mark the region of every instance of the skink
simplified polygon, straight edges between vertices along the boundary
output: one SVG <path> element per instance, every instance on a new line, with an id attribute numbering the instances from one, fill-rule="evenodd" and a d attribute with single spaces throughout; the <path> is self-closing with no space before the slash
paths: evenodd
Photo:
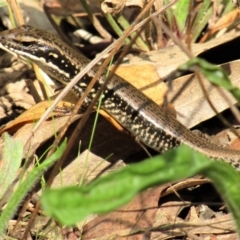
<path id="1" fill-rule="evenodd" d="M 108 83 L 104 91 L 101 108 L 109 114 L 125 128 L 135 136 L 143 143 L 159 152 L 163 152 L 180 144 L 183 143 L 204 154 L 212 158 L 226 161 L 236 168 L 240 170 L 240 151 L 228 149 L 209 142 L 194 134 L 179 122 L 167 111 L 160 107 L 145 95 L 119 76 L 114 75 Z M 55 36 L 42 30 L 26 25 L 14 29 L 5 31 L 0 33 L 0 47 L 6 50 L 19 55 L 34 62 L 48 74 L 64 84 L 66 84 L 72 80 L 76 74 L 82 70 L 90 60 L 70 47 Z M 80 97 L 98 69 L 95 65 L 92 70 L 81 79 L 73 88 L 76 95 Z M 106 79 L 106 72 L 103 72 L 92 90 L 88 96 L 86 102 L 90 103 Z"/>

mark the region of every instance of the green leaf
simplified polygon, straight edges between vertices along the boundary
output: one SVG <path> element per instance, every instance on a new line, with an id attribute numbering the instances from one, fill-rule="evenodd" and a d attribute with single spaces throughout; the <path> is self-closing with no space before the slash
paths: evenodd
<path id="1" fill-rule="evenodd" d="M 173 15 L 175 16 L 178 28 L 180 32 L 183 32 L 185 30 L 186 22 L 188 16 L 189 6 L 191 0 L 183 0 L 181 1 L 177 1 L 177 2 L 174 6 L 173 11 Z"/>
<path id="2" fill-rule="evenodd" d="M 23 154 L 23 145 L 21 141 L 13 139 L 6 133 L 3 134 L 4 139 L 3 157 L 1 161 L 0 176 L 0 200 L 4 194 L 6 190 L 12 182 L 20 166 Z"/>
<path id="3" fill-rule="evenodd" d="M 191 34 L 192 42 L 195 42 L 202 32 L 202 31 L 206 26 L 213 13 L 213 5 L 211 0 L 205 0 L 200 3 L 196 4 L 193 3 L 193 1 L 189 0 L 180 0 L 175 3 L 173 7 L 169 8 L 166 12 L 166 16 L 168 23 L 169 26 L 172 31 L 177 33 L 177 35 L 181 37 L 185 35 L 186 33 L 187 19 L 191 17 Z M 189 13 L 190 2 L 192 4 L 191 8 L 195 11 L 193 13 Z M 169 0 L 163 0 L 164 4 L 170 3 L 169 2 Z M 197 10 L 196 12 L 196 8 L 198 8 Z"/>
<path id="4" fill-rule="evenodd" d="M 63 224 L 72 225 L 82 220 L 91 214 L 102 214 L 116 209 L 129 201 L 140 192 L 147 188 L 157 185 L 178 180 L 199 174 L 207 177 L 211 179 L 216 188 L 222 196 L 228 207 L 232 211 L 237 228 L 238 233 L 240 233 L 240 196 L 239 192 L 240 184 L 240 174 L 231 166 L 224 162 L 219 162 L 211 160 L 199 153 L 191 149 L 187 146 L 181 146 L 176 149 L 169 151 L 164 154 L 144 161 L 140 163 L 133 164 L 116 172 L 100 178 L 85 186 L 79 187 L 70 187 L 54 190 L 49 189 L 44 192 L 41 200 L 43 208 L 47 214 L 55 218 Z"/>
<path id="5" fill-rule="evenodd" d="M 175 31 L 176 30 L 176 26 L 177 24 L 177 29 L 181 34 L 184 32 L 186 25 L 186 21 L 188 16 L 188 12 L 189 8 L 190 0 L 180 0 L 182 1 L 177 1 L 175 5 L 171 8 L 169 8 L 166 12 L 166 16 L 171 30 Z M 164 4 L 167 4 L 171 1 L 167 0 L 163 0 Z"/>
<path id="6" fill-rule="evenodd" d="M 82 220 L 91 214 L 102 214 L 113 210 L 125 204 L 129 201 L 141 191 L 152 186 L 174 181 L 189 177 L 212 167 L 215 163 L 211 161 L 201 154 L 196 152 L 186 146 L 182 146 L 178 148 L 161 155 L 127 167 L 119 171 L 98 179 L 85 186 L 79 187 L 69 187 L 56 190 L 45 190 L 42 197 L 42 205 L 47 214 L 55 218 L 63 224 L 70 225 Z"/>
<path id="7" fill-rule="evenodd" d="M 0 7 L 4 7 L 6 4 L 6 0 L 0 0 Z"/>

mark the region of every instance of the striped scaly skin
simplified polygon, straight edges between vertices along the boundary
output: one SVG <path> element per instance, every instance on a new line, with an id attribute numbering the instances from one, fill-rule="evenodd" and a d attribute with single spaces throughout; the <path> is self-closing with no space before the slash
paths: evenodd
<path id="1" fill-rule="evenodd" d="M 108 113 L 139 140 L 148 146 L 160 152 L 163 152 L 182 143 L 186 144 L 198 151 L 212 158 L 224 160 L 240 170 L 240 151 L 224 148 L 209 142 L 194 134 L 174 118 L 170 113 L 163 109 L 129 83 L 115 74 L 104 89 L 101 108 Z M 53 35 L 40 29 L 25 25 L 0 33 L 0 47 L 15 54 L 30 60 L 35 63 L 47 73 L 65 85 L 72 80 L 89 62 L 87 58 L 64 43 L 59 39 Z M 74 93 L 80 97 L 95 74 L 98 68 L 94 66 L 73 88 Z M 85 100 L 85 104 L 89 104 L 96 95 L 99 89 L 106 79 L 106 72 L 103 72 L 92 90 Z"/>

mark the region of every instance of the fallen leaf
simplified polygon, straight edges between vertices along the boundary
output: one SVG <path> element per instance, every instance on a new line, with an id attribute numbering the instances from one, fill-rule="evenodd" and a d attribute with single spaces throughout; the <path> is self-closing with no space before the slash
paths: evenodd
<path id="1" fill-rule="evenodd" d="M 23 113 L 15 119 L 14 120 L 10 122 L 5 126 L 0 129 L 0 135 L 4 134 L 2 133 L 4 132 L 8 132 L 12 134 L 27 123 L 36 123 L 41 117 L 46 110 L 47 108 L 51 106 L 51 102 L 49 101 L 43 101 L 35 105 Z M 57 107 L 64 110 L 64 109 L 67 110 L 67 106 L 69 106 L 69 102 L 66 102 L 62 101 L 58 103 Z M 65 114 L 57 111 L 54 111 L 50 114 L 49 119 L 50 119 L 64 115 Z"/>
<path id="2" fill-rule="evenodd" d="M 178 114 L 177 119 L 184 125 L 190 128 L 216 115 L 216 114 L 208 103 L 196 76 L 192 74 L 175 79 L 171 84 L 171 88 L 167 96 L 168 100 L 174 105 L 175 109 Z M 217 88 L 210 84 L 208 80 L 202 77 L 203 83 L 206 89 L 207 95 L 219 113 L 229 108 L 229 104 L 235 104 L 236 102 L 235 98 L 233 98 L 231 94 L 223 90 L 229 101 L 227 103 L 220 93 Z M 240 87 L 239 73 L 240 65 L 240 61 L 236 60 L 231 62 L 220 65 L 227 73 L 231 81 L 234 86 Z"/>
<path id="3" fill-rule="evenodd" d="M 117 68 L 116 73 L 118 75 L 129 82 L 134 86 L 141 91 L 159 105 L 161 105 L 164 103 L 164 99 L 168 88 L 167 87 L 165 83 L 160 79 L 158 74 L 156 70 L 153 65 L 147 64 L 143 64 L 145 65 L 134 65 L 128 66 L 122 65 Z"/>
<path id="4" fill-rule="evenodd" d="M 124 7 L 131 7 L 136 6 L 140 8 L 143 8 L 146 3 L 146 1 L 144 0 L 109 0 L 104 0 L 103 2 L 102 0 L 101 7 L 102 11 L 106 14 L 106 13 L 113 14 L 113 15 L 118 13 L 122 11 Z"/>
<path id="5" fill-rule="evenodd" d="M 207 31 L 205 35 L 203 36 L 199 42 L 201 43 L 206 41 L 206 39 L 207 39 L 215 33 L 225 28 L 226 29 L 232 24 L 237 20 L 235 19 L 239 19 L 240 13 L 240 9 L 235 9 L 221 17 L 214 25 L 211 29 Z"/>
<path id="6" fill-rule="evenodd" d="M 167 47 L 156 51 L 152 51 L 138 55 L 129 57 L 129 60 L 121 64 L 121 66 L 137 66 L 142 67 L 141 71 L 145 71 L 144 66 L 149 65 L 153 66 L 158 75 L 158 79 L 164 79 L 173 71 L 182 64 L 186 63 L 190 59 L 178 46 L 174 45 L 174 46 Z M 215 38 L 212 40 L 205 43 L 199 44 L 191 44 L 191 50 L 193 56 L 197 56 L 202 53 L 215 47 L 228 42 L 239 37 L 239 33 L 235 33 L 231 32 L 233 33 L 228 33 L 223 36 L 219 38 Z"/>
<path id="7" fill-rule="evenodd" d="M 224 234 L 224 236 L 228 234 L 231 235 L 234 230 L 235 226 L 233 222 L 231 214 L 223 215 L 210 220 L 199 220 L 188 222 L 190 221 L 184 221 L 176 217 L 171 219 L 166 222 L 156 222 L 154 225 L 154 230 L 152 234 L 152 239 L 166 239 L 176 236 L 180 238 L 182 236 L 201 235 L 200 239 L 204 239 L 202 237 L 207 234 L 209 239 L 209 234 Z M 238 237 L 234 233 L 233 236 Z M 229 237 L 225 239 L 230 239 Z M 236 237 L 232 239 L 237 239 Z"/>
<path id="8" fill-rule="evenodd" d="M 131 236 L 128 235 L 141 230 L 145 230 L 151 228 L 156 212 L 158 208 L 158 201 L 162 190 L 166 186 L 162 186 L 150 189 L 140 194 L 135 198 L 130 203 L 116 211 L 102 216 L 97 217 L 83 227 L 83 232 L 82 232 L 84 239 L 120 239 L 120 235 L 122 239 L 142 239 L 145 235 L 145 234 L 149 235 L 149 232 L 145 233 L 141 233 Z"/>

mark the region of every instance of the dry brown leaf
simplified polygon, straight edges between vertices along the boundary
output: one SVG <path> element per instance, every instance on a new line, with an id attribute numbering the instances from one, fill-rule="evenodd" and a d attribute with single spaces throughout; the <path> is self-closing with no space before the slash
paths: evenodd
<path id="1" fill-rule="evenodd" d="M 160 194 L 162 190 L 166 186 L 162 186 L 150 189 L 140 194 L 131 201 L 130 203 L 116 211 L 102 216 L 97 217 L 83 227 L 83 233 L 84 239 L 119 239 L 122 235 L 121 239 L 143 239 L 146 233 L 129 236 L 128 235 L 136 231 L 151 228 L 155 217 L 156 212 L 158 208 L 158 202 Z M 146 234 L 150 234 L 149 232 Z"/>
<path id="2" fill-rule="evenodd" d="M 220 234 L 225 234 L 230 233 L 235 230 L 235 226 L 233 222 L 232 218 L 233 217 L 229 214 L 225 215 L 220 215 L 213 219 L 209 220 L 203 220 L 199 219 L 195 221 L 188 222 L 178 218 L 165 218 L 166 222 L 163 222 L 161 218 L 157 218 L 161 221 L 155 221 L 154 226 L 159 230 L 152 233 L 152 239 L 167 239 L 171 238 L 175 236 L 184 236 L 198 234 L 198 235 L 203 236 L 206 234 Z"/>
<path id="3" fill-rule="evenodd" d="M 203 36 L 199 42 L 201 43 L 206 41 L 209 37 L 218 31 L 221 31 L 219 30 L 227 28 L 237 20 L 235 19 L 239 19 L 240 13 L 240 9 L 235 9 L 220 18 L 209 31 L 208 30 L 204 36 Z"/>
<path id="4" fill-rule="evenodd" d="M 153 51 L 136 56 L 131 57 L 127 63 L 121 64 L 121 66 L 142 66 L 142 71 L 144 71 L 144 66 L 149 65 L 153 66 L 155 70 L 158 74 L 158 79 L 162 79 L 166 78 L 169 74 L 182 64 L 186 63 L 189 59 L 185 53 L 177 46 L 171 46 L 157 51 Z M 231 32 L 233 33 L 228 33 L 219 38 L 215 38 L 212 40 L 205 43 L 199 44 L 192 44 L 191 47 L 193 56 L 196 56 L 214 47 L 232 40 L 239 37 L 239 33 L 235 33 Z"/>
<path id="5" fill-rule="evenodd" d="M 29 158 L 36 150 L 39 146 L 43 144 L 46 140 L 50 138 L 55 134 L 63 127 L 64 127 L 69 118 L 69 116 L 64 116 L 64 117 L 53 119 L 43 122 L 43 123 L 39 129 L 35 132 L 33 137 L 32 130 L 35 124 L 33 123 L 26 123 L 15 133 L 14 138 L 15 139 L 20 139 L 24 146 L 27 144 L 27 145 L 24 149 L 24 157 L 26 153 Z M 32 137 L 30 142 L 27 142 L 30 137 Z M 79 118 L 79 116 L 76 116 L 75 119 Z"/>
<path id="6" fill-rule="evenodd" d="M 7 93 L 6 90 L 6 85 L 10 83 L 14 83 L 23 77 L 29 69 L 29 67 L 25 64 L 21 62 L 19 62 L 10 67 L 0 69 L 0 79 L 1 79 L 0 83 L 0 87 L 1 89 L 0 94 L 1 96 Z"/>
<path id="7" fill-rule="evenodd" d="M 31 95 L 27 93 L 23 92 L 16 92 L 18 93 L 13 93 L 0 97 L 0 119 L 2 120 L 6 118 L 9 122 L 9 119 L 11 119 L 11 116 L 14 116 L 14 112 L 18 112 L 15 109 L 16 106 L 25 109 L 27 109 L 34 105 L 34 102 Z"/>
<path id="8" fill-rule="evenodd" d="M 116 73 L 118 75 L 129 82 L 134 86 L 145 94 L 155 102 L 159 105 L 162 105 L 164 102 L 164 98 L 166 94 L 167 90 L 167 87 L 165 83 L 160 79 L 158 74 L 153 66 L 149 64 L 145 64 L 143 65 L 134 65 L 128 66 L 122 65 L 117 68 Z"/>
<path id="9" fill-rule="evenodd" d="M 5 132 L 12 134 L 18 130 L 20 128 L 27 123 L 36 123 L 41 117 L 48 107 L 50 107 L 51 103 L 50 101 L 42 101 L 29 109 L 23 113 L 18 117 L 12 121 L 7 124 L 7 125 L 0 129 L 0 135 L 2 135 L 4 131 Z M 56 106 L 62 109 L 66 109 L 66 105 L 67 106 L 70 104 L 67 102 L 62 101 Z M 51 115 L 48 117 L 51 119 L 54 117 L 58 117 L 62 115 L 64 115 L 64 113 L 53 111 Z"/>
<path id="10" fill-rule="evenodd" d="M 2 65 L 6 67 L 0 69 L 0 96 L 1 94 L 0 101 L 0 114 L 1 124 L 6 123 L 6 121 L 12 119 L 18 115 L 19 109 L 27 109 L 34 105 L 35 103 L 31 95 L 27 91 L 26 84 L 24 80 L 19 80 L 29 75 L 29 67 L 21 62 L 14 62 L 14 58 L 10 58 L 8 54 L 4 54 L 5 59 L 2 58 L 1 61 Z M 12 64 L 11 68 L 8 66 Z"/>
<path id="11" fill-rule="evenodd" d="M 238 138 L 237 138 L 230 144 L 230 148 L 233 149 L 240 150 L 240 139 Z"/>
<path id="12" fill-rule="evenodd" d="M 101 4 L 102 11 L 105 13 L 114 14 L 116 14 L 122 11 L 123 8 L 126 7 L 136 6 L 142 8 L 143 8 L 146 3 L 146 0 L 112 0 L 104 0 Z"/>
<path id="13" fill-rule="evenodd" d="M 184 221 L 182 218 L 178 217 L 180 212 L 191 205 L 191 202 L 187 201 L 189 202 L 183 201 L 185 202 L 177 201 L 176 201 L 169 199 L 170 200 L 163 204 L 159 207 L 154 220 L 154 227 L 159 228 L 157 227 L 166 226 L 167 229 L 169 225 L 170 227 L 172 223 L 184 223 Z M 152 238 L 150 239 L 159 239 L 155 237 L 159 235 L 159 232 L 157 231 L 153 231 L 151 236 Z M 169 234 L 169 238 L 171 238 L 172 234 Z"/>
<path id="14" fill-rule="evenodd" d="M 51 187 L 55 188 L 59 187 L 63 187 L 77 185 L 83 182 L 85 184 L 96 178 L 98 176 L 107 174 L 120 168 L 120 167 L 124 167 L 126 165 L 123 161 L 119 161 L 115 164 L 112 167 L 111 163 L 98 156 L 87 150 L 86 149 L 83 153 L 81 149 L 81 154 L 73 161 L 60 172 L 62 173 L 55 177 L 55 178 Z"/>
<path id="15" fill-rule="evenodd" d="M 193 75 L 187 75 L 174 80 L 171 86 L 171 90 L 167 95 L 169 102 L 173 103 L 174 106 L 178 114 L 178 120 L 184 125 L 190 128 L 216 115 L 215 113 L 208 103 L 199 84 L 198 79 Z M 205 86 L 208 96 L 218 112 L 221 112 L 229 107 L 229 103 L 226 102 L 216 88 L 210 84 L 208 80 L 203 77 L 203 82 Z M 240 60 L 236 60 L 225 64 L 220 65 L 228 74 L 231 81 L 234 86 L 240 87 L 239 71 L 240 67 Z M 223 92 L 229 97 L 230 104 L 236 104 L 236 99 L 230 94 L 226 91 Z"/>

